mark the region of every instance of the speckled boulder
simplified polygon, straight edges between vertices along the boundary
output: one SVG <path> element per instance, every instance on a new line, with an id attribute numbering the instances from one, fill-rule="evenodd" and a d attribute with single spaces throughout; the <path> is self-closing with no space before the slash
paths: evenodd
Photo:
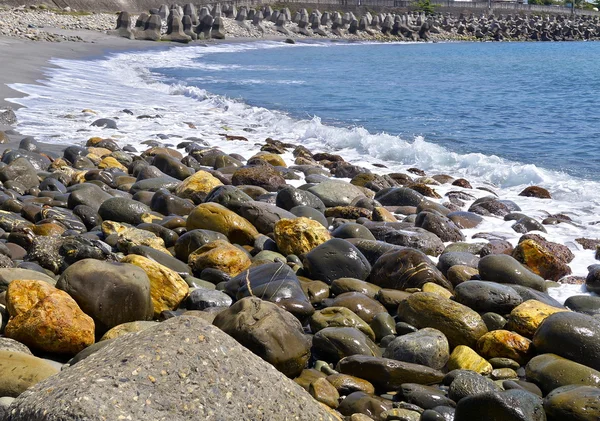
<path id="1" fill-rule="evenodd" d="M 53 419 L 117 420 L 121 417 L 135 419 L 168 419 L 172 421 L 181 421 L 193 419 L 265 419 L 281 413 L 299 420 L 310 421 L 316 420 L 331 421 L 335 419 L 303 389 L 247 350 L 232 338 L 198 318 L 182 316 L 170 319 L 152 328 L 124 336 L 68 369 L 22 394 L 13 404 L 12 421 L 39 421 Z M 119 393 L 115 393 L 110 385 L 118 385 Z M 231 398 L 243 395 L 243 399 Z"/>

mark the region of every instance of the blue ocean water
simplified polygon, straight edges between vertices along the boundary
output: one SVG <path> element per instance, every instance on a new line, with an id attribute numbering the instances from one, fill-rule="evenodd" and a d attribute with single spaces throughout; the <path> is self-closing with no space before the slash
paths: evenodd
<path id="1" fill-rule="evenodd" d="M 600 137 L 600 43 L 576 42 L 572 43 L 483 43 L 347 44 L 296 45 L 282 48 L 260 48 L 199 54 L 192 59 L 194 66 L 150 67 L 168 83 L 180 83 L 205 89 L 213 93 L 241 100 L 248 104 L 286 112 L 294 118 L 303 119 L 318 116 L 324 124 L 342 127 L 363 127 L 372 133 L 386 133 L 411 141 L 418 136 L 460 154 L 481 153 L 593 180 L 600 180 L 600 154 L 596 152 Z"/>

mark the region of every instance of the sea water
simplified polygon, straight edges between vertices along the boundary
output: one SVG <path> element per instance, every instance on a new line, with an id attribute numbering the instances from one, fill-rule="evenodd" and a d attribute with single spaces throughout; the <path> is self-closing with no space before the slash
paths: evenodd
<path id="1" fill-rule="evenodd" d="M 600 43 L 348 43 L 316 42 L 291 45 L 278 42 L 256 42 L 194 46 L 153 51 L 119 53 L 92 60 L 54 60 L 44 79 L 35 85 L 11 85 L 26 95 L 13 101 L 25 106 L 17 111 L 20 132 L 46 142 L 68 145 L 83 144 L 91 136 L 110 137 L 143 150 L 142 142 L 155 139 L 166 145 L 176 145 L 186 138 L 199 138 L 226 151 L 250 157 L 267 137 L 304 145 L 313 151 L 338 152 L 348 161 L 377 173 L 395 172 L 418 166 L 430 175 L 444 173 L 468 179 L 474 187 L 492 188 L 502 199 L 514 200 L 526 214 L 540 220 L 549 214 L 566 213 L 574 222 L 547 227 L 546 239 L 568 245 L 576 257 L 570 265 L 574 275 L 586 276 L 588 265 L 595 264 L 594 251 L 583 250 L 575 238 L 600 238 L 600 158 L 595 147 L 600 138 L 600 122 L 596 115 L 600 107 Z M 488 232 L 516 244 L 520 236 L 511 229 L 512 222 L 488 216 L 476 229 L 464 230 L 469 242 L 477 232 Z M 547 188 L 554 198 L 550 200 L 518 197 L 518 193 L 531 184 Z M 586 292 L 580 285 L 565 285 L 548 291 L 561 302 L 569 296 Z M 89 126 L 97 118 L 116 118 L 117 130 Z M 225 141 L 224 134 L 244 136 L 248 141 Z M 468 192 L 479 198 L 490 194 L 486 191 L 474 189 Z M 442 195 L 456 186 L 436 186 Z M 283 157 L 293 162 L 290 152 Z"/>

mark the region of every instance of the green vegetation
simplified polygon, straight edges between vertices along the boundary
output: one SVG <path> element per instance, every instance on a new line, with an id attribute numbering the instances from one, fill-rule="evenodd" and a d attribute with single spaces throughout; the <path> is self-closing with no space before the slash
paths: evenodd
<path id="1" fill-rule="evenodd" d="M 435 5 L 431 4 L 430 0 L 419 0 L 416 5 L 416 6 L 415 10 L 424 12 L 425 13 L 429 15 L 430 14 L 434 14 L 435 12 Z"/>

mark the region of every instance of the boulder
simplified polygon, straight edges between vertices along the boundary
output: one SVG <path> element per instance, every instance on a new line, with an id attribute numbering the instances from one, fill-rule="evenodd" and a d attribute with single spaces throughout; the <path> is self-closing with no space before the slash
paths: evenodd
<path id="1" fill-rule="evenodd" d="M 412 294 L 407 299 L 400 302 L 398 309 L 398 314 L 401 320 L 411 324 L 418 328 L 432 327 L 442 332 L 447 338 L 452 348 L 459 345 L 466 345 L 473 348 L 480 337 L 487 333 L 488 329 L 480 315 L 466 306 L 431 293 L 418 292 Z"/>
<path id="2" fill-rule="evenodd" d="M 233 174 L 232 179 L 232 183 L 234 186 L 245 185 L 259 186 L 271 192 L 275 192 L 286 185 L 286 182 L 282 175 L 273 167 L 269 165 L 262 165 L 258 166 L 250 166 L 237 169 Z"/>
<path id="3" fill-rule="evenodd" d="M 351 205 L 352 201 L 358 197 L 365 195 L 358 187 L 346 182 L 338 180 L 327 180 L 309 188 L 308 191 L 318 197 L 323 202 L 326 207 L 345 206 Z"/>
<path id="4" fill-rule="evenodd" d="M 456 286 L 454 291 L 455 301 L 464 305 L 480 313 L 494 312 L 500 314 L 506 314 L 522 303 L 522 298 L 516 291 L 509 286 L 499 284 L 494 282 L 478 281 L 470 281 L 463 282 Z"/>
<path id="5" fill-rule="evenodd" d="M 305 255 L 303 261 L 304 267 L 311 279 L 320 280 L 330 285 L 335 279 L 349 277 L 364 280 L 368 277 L 371 270 L 371 266 L 369 262 L 355 246 L 345 240 L 334 238 L 314 248 Z"/>
<path id="6" fill-rule="evenodd" d="M 223 185 L 221 181 L 209 173 L 201 170 L 184 179 L 182 183 L 175 188 L 175 194 L 181 198 L 196 200 L 202 200 L 216 187 Z"/>
<path id="7" fill-rule="evenodd" d="M 240 215 L 245 218 L 261 233 L 266 235 L 272 233 L 277 222 L 283 219 L 294 219 L 295 215 L 287 211 L 272 204 L 255 201 L 243 203 L 236 212 Z"/>
<path id="8" fill-rule="evenodd" d="M 312 343 L 312 353 L 315 358 L 336 364 L 342 358 L 353 355 L 381 356 L 381 352 L 375 343 L 359 330 L 353 327 L 327 327 L 320 330 L 314 335 Z"/>
<path id="9" fill-rule="evenodd" d="M 596 318 L 583 314 L 572 312 L 560 312 L 548 316 L 537 329 L 533 338 L 533 343 L 538 353 L 553 353 L 576 362 L 600 371 L 600 320 Z"/>
<path id="10" fill-rule="evenodd" d="M 590 421 L 600 419 L 600 409 L 598 402 L 600 399 L 600 388 L 591 386 L 568 385 L 558 388 L 549 393 L 544 400 L 543 406 L 547 416 L 548 421 Z"/>
<path id="11" fill-rule="evenodd" d="M 256 229 L 249 221 L 224 207 L 224 206 L 214 203 L 204 203 L 199 205 L 192 211 L 188 217 L 186 227 L 188 231 L 195 229 L 204 229 L 219 232 L 225 235 L 233 243 L 244 245 L 252 245 L 256 237 L 259 233 Z"/>
<path id="12" fill-rule="evenodd" d="M 545 279 L 556 281 L 565 276 L 571 274 L 571 270 L 565 261 L 562 260 L 541 244 L 532 239 L 528 239 L 520 242 L 515 248 L 512 255 L 515 259 L 525 265 L 534 273 Z"/>
<path id="13" fill-rule="evenodd" d="M 45 360 L 24 353 L 4 350 L 0 350 L 0 395 L 5 396 L 16 397 L 20 395 L 29 388 L 43 380 L 58 373 L 60 370 L 54 365 Z"/>
<path id="14" fill-rule="evenodd" d="M 5 335 L 22 343 L 36 350 L 59 354 L 74 355 L 94 343 L 95 326 L 92 318 L 85 314 L 68 294 L 42 281 L 16 280 L 9 285 L 6 296 L 8 312 L 11 316 L 5 330 Z"/>
<path id="15" fill-rule="evenodd" d="M 383 357 L 402 361 L 424 365 L 436 369 L 440 369 L 444 367 L 448 361 L 449 357 L 449 346 L 448 341 L 442 332 L 438 330 L 430 328 L 425 328 L 416 332 L 403 335 L 398 337 L 388 344 L 383 354 Z"/>
<path id="16" fill-rule="evenodd" d="M 495 330 L 485 334 L 478 339 L 477 344 L 477 351 L 483 356 L 488 359 L 493 358 L 509 358 L 516 361 L 520 364 L 524 364 L 532 358 L 534 354 L 534 349 L 530 340 L 516 333 L 505 330 Z"/>
<path id="17" fill-rule="evenodd" d="M 213 323 L 236 340 L 289 377 L 297 376 L 303 369 L 310 355 L 310 340 L 305 336 L 300 322 L 288 312 L 273 304 L 255 297 L 248 297 L 242 299 L 228 309 L 218 314 Z"/>
<path id="18" fill-rule="evenodd" d="M 539 291 L 546 291 L 546 285 L 544 279 L 532 272 L 511 256 L 500 254 L 484 256 L 479 262 L 478 268 L 481 279 L 494 282 L 519 285 L 535 289 Z"/>
<path id="19" fill-rule="evenodd" d="M 92 259 L 84 259 L 72 265 L 63 272 L 57 284 L 57 288 L 64 290 L 74 299 L 83 311 L 94 319 L 97 334 L 102 334 L 114 326 L 131 321 L 151 319 L 154 314 L 150 291 L 150 281 L 145 271 L 131 264 L 105 262 Z"/>
<path id="20" fill-rule="evenodd" d="M 332 238 L 328 230 L 318 222 L 304 217 L 290 219 L 282 219 L 275 224 L 273 232 L 275 241 L 280 251 L 286 255 L 294 254 L 299 256 L 308 252 Z"/>
<path id="21" fill-rule="evenodd" d="M 512 310 L 509 315 L 507 328 L 527 337 L 532 338 L 540 324 L 549 316 L 555 313 L 560 312 L 567 311 L 566 309 L 554 307 L 536 300 L 527 300 Z"/>
<path id="22" fill-rule="evenodd" d="M 559 387 L 576 384 L 582 386 L 591 386 L 600 387 L 600 371 L 595 370 L 586 366 L 561 357 L 554 354 L 541 354 L 531 359 L 526 367 L 526 374 L 527 380 L 533 382 L 538 385 L 544 394 L 548 394 L 553 390 Z"/>
<path id="23" fill-rule="evenodd" d="M 373 266 L 369 279 L 370 282 L 383 288 L 403 290 L 411 288 L 421 288 L 425 283 L 432 282 L 452 291 L 452 285 L 442 274 L 425 254 L 418 250 L 410 248 L 406 248 L 398 250 L 391 250 L 379 257 Z"/>
<path id="24" fill-rule="evenodd" d="M 55 419 L 117 420 L 121 417 L 135 419 L 168 419 L 174 421 L 194 419 L 263 419 L 279 413 L 304 421 L 321 420 L 331 421 L 336 420 L 303 389 L 244 348 L 232 338 L 198 318 L 182 316 L 173 318 L 143 331 L 123 336 L 77 364 L 31 389 L 13 402 L 12 421 Z M 232 397 L 243 396 L 241 400 Z"/>
<path id="25" fill-rule="evenodd" d="M 24 157 L 20 157 L 15 159 L 7 165 L 0 169 L 0 181 L 5 182 L 11 181 L 21 184 L 26 190 L 40 185 L 36 169 L 28 159 Z"/>
<path id="26" fill-rule="evenodd" d="M 543 407 L 541 397 L 535 395 L 526 391 L 520 390 L 508 390 L 500 392 L 489 392 L 464 398 L 457 404 L 454 421 L 469 421 L 480 418 L 483 413 L 489 420 L 518 421 L 546 421 L 546 416 Z"/>
<path id="27" fill-rule="evenodd" d="M 117 25 L 115 30 L 109 32 L 109 34 L 130 39 L 135 39 L 134 35 L 131 29 L 131 17 L 129 13 L 125 11 L 119 13 L 117 20 Z"/>
<path id="28" fill-rule="evenodd" d="M 472 349 L 464 345 L 460 345 L 455 347 L 448 361 L 447 366 L 450 371 L 459 369 L 472 371 L 484 375 L 488 375 L 492 372 L 493 368 L 491 364 Z"/>
<path id="29" fill-rule="evenodd" d="M 6 291 L 10 283 L 16 280 L 20 280 L 24 279 L 29 280 L 36 280 L 43 281 L 53 286 L 56 285 L 56 279 L 38 271 L 20 268 L 0 268 L 0 293 Z"/>
<path id="30" fill-rule="evenodd" d="M 277 206 L 286 210 L 290 210 L 297 206 L 309 206 L 321 212 L 325 212 L 325 205 L 318 197 L 309 191 L 294 188 L 293 186 L 286 186 L 277 193 L 276 202 Z"/>
<path id="31" fill-rule="evenodd" d="M 150 293 L 152 300 L 154 312 L 154 318 L 158 318 L 163 311 L 174 310 L 178 308 L 180 304 L 189 293 L 189 288 L 187 284 L 178 273 L 157 262 L 143 256 L 132 254 L 128 254 L 120 262 L 134 265 L 142 269 L 147 275 L 150 282 Z"/>

